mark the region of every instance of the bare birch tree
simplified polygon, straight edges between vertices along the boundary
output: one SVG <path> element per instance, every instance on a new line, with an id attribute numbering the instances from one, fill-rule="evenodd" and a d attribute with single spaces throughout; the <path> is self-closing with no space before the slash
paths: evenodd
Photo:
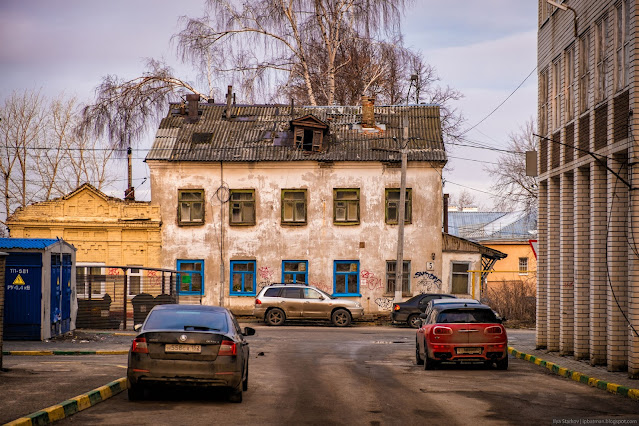
<path id="1" fill-rule="evenodd" d="M 536 210 L 538 199 L 538 187 L 536 177 L 526 176 L 525 151 L 537 151 L 537 141 L 534 135 L 536 125 L 532 117 L 521 126 L 519 132 L 510 134 L 507 150 L 512 151 L 498 156 L 498 165 L 484 167 L 493 179 L 492 188 L 501 199 L 495 204 L 497 208 L 504 210 L 517 210 L 522 209 L 528 211 Z"/>

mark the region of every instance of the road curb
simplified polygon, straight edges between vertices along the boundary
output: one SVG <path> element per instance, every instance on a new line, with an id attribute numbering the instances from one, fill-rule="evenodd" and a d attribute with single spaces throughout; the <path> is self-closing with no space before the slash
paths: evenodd
<path id="1" fill-rule="evenodd" d="M 66 355 L 127 355 L 129 351 L 127 350 L 108 350 L 86 351 L 77 350 L 67 351 L 61 350 L 47 351 L 40 350 L 36 351 L 3 351 L 2 354 L 4 355 L 21 356 L 43 356 Z"/>
<path id="2" fill-rule="evenodd" d="M 89 392 L 36 412 L 20 418 L 6 424 L 5 426 L 23 426 L 46 425 L 70 416 L 78 412 L 91 407 L 111 397 L 120 393 L 128 388 L 128 382 L 126 376 L 93 390 Z"/>
<path id="3" fill-rule="evenodd" d="M 639 389 L 635 389 L 598 379 L 573 370 L 561 367 L 557 364 L 547 361 L 535 356 L 521 352 L 512 347 L 508 347 L 508 353 L 519 359 L 527 361 L 539 366 L 544 367 L 554 374 L 600 389 L 605 390 L 611 393 L 622 395 L 634 400 L 639 401 Z"/>

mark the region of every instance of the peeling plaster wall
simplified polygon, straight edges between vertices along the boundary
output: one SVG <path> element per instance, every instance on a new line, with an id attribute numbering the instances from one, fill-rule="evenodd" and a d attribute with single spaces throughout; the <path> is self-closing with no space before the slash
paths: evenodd
<path id="1" fill-rule="evenodd" d="M 246 314 L 252 312 L 254 297 L 229 296 L 229 269 L 231 260 L 256 260 L 258 288 L 268 283 L 281 281 L 282 260 L 308 260 L 308 283 L 333 293 L 333 260 L 360 260 L 360 300 L 367 314 L 390 310 L 390 302 L 395 294 L 386 294 L 386 261 L 396 259 L 398 225 L 385 225 L 385 188 L 398 188 L 400 184 L 400 169 L 387 167 L 379 163 L 345 162 L 322 168 L 315 162 L 276 163 L 224 163 L 222 170 L 219 163 L 161 163 L 150 160 L 152 204 L 160 207 L 162 218 L 162 266 L 175 269 L 177 259 L 201 259 L 205 261 L 204 275 L 205 291 L 203 304 L 220 305 L 220 202 L 215 193 L 223 181 L 232 189 L 255 189 L 257 225 L 253 226 L 228 226 L 229 205 L 224 203 L 224 279 L 223 304 L 237 313 Z M 404 260 L 411 260 L 411 292 L 419 293 L 417 272 L 427 270 L 427 262 L 434 262 L 433 274 L 441 278 L 442 222 L 441 169 L 437 170 L 424 163 L 409 163 L 407 174 L 407 188 L 412 188 L 412 223 L 405 226 Z M 178 189 L 205 189 L 205 225 L 185 227 L 177 225 L 177 199 Z M 349 226 L 333 225 L 333 188 L 360 188 L 360 224 Z M 307 189 L 307 224 L 303 226 L 281 226 L 281 189 Z M 431 253 L 436 253 L 435 260 L 431 260 Z"/>

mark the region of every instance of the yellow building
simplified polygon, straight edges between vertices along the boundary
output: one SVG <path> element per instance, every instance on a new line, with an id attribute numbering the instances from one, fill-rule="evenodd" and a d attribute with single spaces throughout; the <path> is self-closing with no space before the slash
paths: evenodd
<path id="1" fill-rule="evenodd" d="M 534 287 L 536 283 L 537 262 L 531 246 L 528 241 L 515 241 L 501 240 L 489 241 L 480 242 L 485 246 L 500 251 L 509 255 L 504 259 L 498 260 L 494 266 L 494 271 L 489 274 L 487 278 L 487 284 L 488 288 L 504 282 L 519 281 L 530 283 Z"/>
<path id="2" fill-rule="evenodd" d="M 37 203 L 19 209 L 7 219 L 7 225 L 12 238 L 61 238 L 77 247 L 77 261 L 76 278 L 78 299 L 99 299 L 108 296 L 115 306 L 121 306 L 123 290 L 119 282 L 123 282 L 124 269 L 127 273 L 127 292 L 129 300 L 139 293 L 161 294 L 163 283 L 157 272 L 144 269 L 161 267 L 161 227 L 160 206 L 153 206 L 148 202 L 128 201 L 108 196 L 86 182 L 68 195 L 52 200 Z"/>

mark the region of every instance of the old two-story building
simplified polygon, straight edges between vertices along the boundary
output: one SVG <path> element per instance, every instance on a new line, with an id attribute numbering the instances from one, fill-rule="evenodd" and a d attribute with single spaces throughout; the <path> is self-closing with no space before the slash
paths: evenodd
<path id="1" fill-rule="evenodd" d="M 360 300 L 368 314 L 388 310 L 395 290 L 402 147 L 407 149 L 402 293 L 407 297 L 424 291 L 450 292 L 452 284 L 449 265 L 442 265 L 442 169 L 446 162 L 438 105 L 374 106 L 374 98 L 363 98 L 363 106 L 302 107 L 291 105 L 247 105 L 200 103 L 197 96 L 190 95 L 188 104 L 172 104 L 168 114 L 161 122 L 152 148 L 146 158 L 151 173 L 152 205 L 160 208 L 162 219 L 162 266 L 181 270 L 180 301 L 201 297 L 204 304 L 223 304 L 238 313 L 252 313 L 255 294 L 266 284 L 281 282 L 306 282 L 337 296 Z M 473 288 L 468 269 L 481 269 L 481 256 L 475 247 L 474 259 L 457 268 L 463 276 L 455 287 L 460 294 L 471 295 Z"/>

